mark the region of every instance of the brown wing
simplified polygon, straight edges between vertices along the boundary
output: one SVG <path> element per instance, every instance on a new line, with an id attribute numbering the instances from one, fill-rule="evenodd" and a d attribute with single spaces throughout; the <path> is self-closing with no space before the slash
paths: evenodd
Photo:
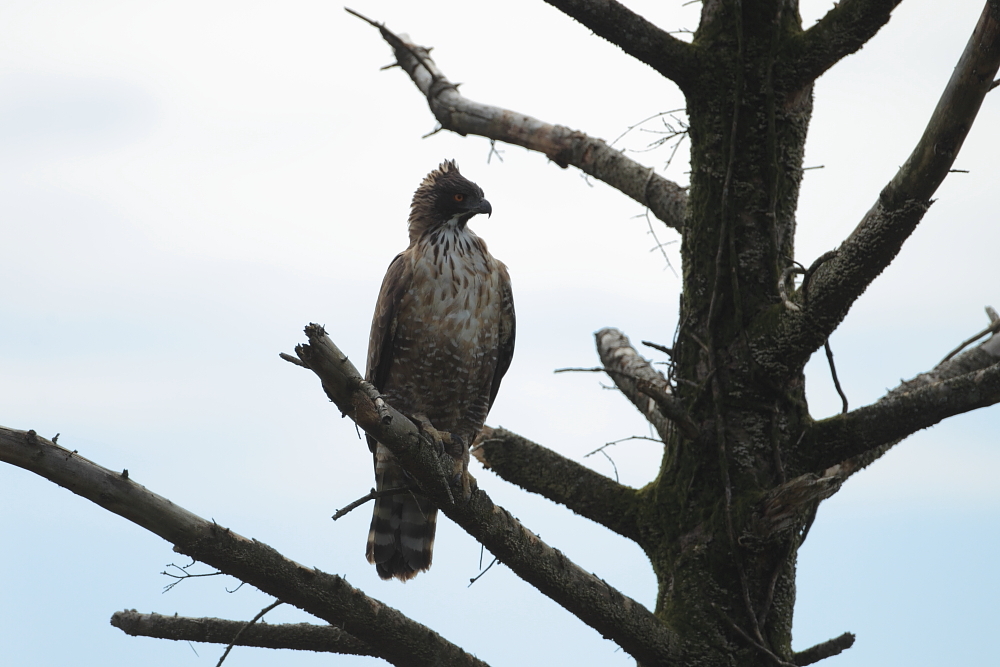
<path id="1" fill-rule="evenodd" d="M 407 250 L 396 256 L 389 265 L 380 290 L 373 317 L 369 341 L 367 364 L 365 378 L 380 391 L 384 389 L 393 361 L 394 340 L 397 328 L 397 317 L 400 300 L 412 281 L 411 265 L 407 258 Z M 375 451 L 375 441 L 369 437 L 368 442 L 370 450 Z"/>
<path id="2" fill-rule="evenodd" d="M 406 251 L 396 256 L 390 264 L 384 277 L 374 312 L 370 334 L 367 363 L 365 378 L 380 391 L 384 388 L 392 362 L 394 341 L 397 325 L 398 306 L 402 296 L 407 290 L 412 279 L 409 263 L 405 259 Z"/>
<path id="3" fill-rule="evenodd" d="M 497 363 L 492 381 L 489 405 L 488 411 L 495 401 L 501 382 L 511 363 L 515 344 L 516 322 L 510 278 L 506 267 L 502 262 L 498 262 L 501 281 L 502 304 L 499 328 L 500 328 Z"/>

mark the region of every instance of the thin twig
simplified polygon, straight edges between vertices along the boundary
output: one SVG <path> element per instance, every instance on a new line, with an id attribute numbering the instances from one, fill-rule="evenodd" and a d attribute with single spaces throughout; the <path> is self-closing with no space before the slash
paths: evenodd
<path id="1" fill-rule="evenodd" d="M 484 569 L 475 577 L 470 579 L 470 584 L 466 587 L 469 587 L 473 584 L 487 572 L 494 564 L 498 562 L 498 558 L 494 557 L 491 563 Z"/>
<path id="2" fill-rule="evenodd" d="M 279 353 L 279 357 L 284 360 L 288 362 L 292 363 L 301 367 L 306 367 L 302 361 L 295 357 L 286 353 Z"/>
<path id="3" fill-rule="evenodd" d="M 787 282 L 792 275 L 803 274 L 807 271 L 796 262 L 796 263 L 784 269 L 778 283 L 779 294 L 787 310 L 798 311 L 802 309 L 789 299 L 787 291 Z"/>
<path id="4" fill-rule="evenodd" d="M 166 567 L 173 567 L 181 571 L 182 575 L 173 574 L 166 571 L 161 572 L 160 574 L 173 578 L 175 581 L 165 586 L 162 592 L 165 593 L 169 591 L 184 580 L 190 578 L 217 576 L 224 573 L 218 571 L 209 573 L 193 574 L 187 572 L 187 569 L 195 564 L 195 561 L 185 566 L 178 566 L 172 562 Z"/>
<path id="5" fill-rule="evenodd" d="M 601 448 L 596 450 L 604 456 L 611 464 L 613 468 L 616 483 L 620 483 L 617 467 L 613 459 Z"/>
<path id="6" fill-rule="evenodd" d="M 502 156 L 503 150 L 498 150 L 496 147 L 496 139 L 490 139 L 490 150 L 487 157 L 487 164 L 490 164 L 491 156 L 496 155 L 498 159 L 501 163 L 504 161 Z"/>
<path id="7" fill-rule="evenodd" d="M 600 447 L 584 455 L 583 459 L 589 457 L 599 452 L 607 447 L 631 440 L 647 440 L 663 444 L 663 440 L 657 438 L 646 436 L 630 436 L 606 443 Z"/>
<path id="8" fill-rule="evenodd" d="M 833 250 L 825 252 L 817 258 L 804 273 L 802 284 L 799 288 L 803 296 L 803 303 L 808 302 L 808 285 L 811 278 L 815 272 L 824 263 L 838 254 L 839 250 Z"/>
<path id="9" fill-rule="evenodd" d="M 671 357 L 673 357 L 673 348 L 672 348 L 659 344 L 649 341 L 644 340 L 640 342 L 646 346 L 653 348 L 666 354 Z"/>
<path id="10" fill-rule="evenodd" d="M 831 346 L 828 339 L 823 343 L 831 372 L 832 378 L 836 389 L 842 401 L 842 414 L 846 414 L 848 411 L 848 400 L 841 386 L 834 363 L 834 359 Z"/>
<path id="11" fill-rule="evenodd" d="M 232 641 L 227 647 L 225 651 L 217 663 L 216 667 L 220 667 L 245 629 L 251 626 L 259 620 L 268 612 L 283 603 L 281 600 L 275 600 L 275 602 L 261 610 L 252 620 L 247 623 L 237 632 Z"/>
<path id="12" fill-rule="evenodd" d="M 659 241 L 649 216 L 650 210 L 647 206 L 643 214 L 647 222 L 648 229 L 648 233 L 653 236 L 655 245 L 649 252 L 654 252 L 659 249 L 667 266 L 677 278 L 677 273 L 672 264 L 664 249 L 665 245 L 669 245 L 676 242 L 671 242 L 667 244 L 664 244 Z M 650 173 L 652 176 L 652 167 Z M 648 186 L 648 179 L 647 181 L 647 188 Z"/>
<path id="13" fill-rule="evenodd" d="M 371 500 L 404 492 L 408 492 L 412 489 L 405 487 L 396 488 L 377 491 L 373 487 L 369 493 L 339 510 L 332 516 L 332 520 L 336 521 L 351 511 Z"/>
<path id="14" fill-rule="evenodd" d="M 731 628 L 737 632 L 741 637 L 754 647 L 767 655 L 782 667 L 799 667 L 782 659 L 765 646 L 755 640 L 741 628 L 726 614 L 713 603 L 712 604 Z"/>
<path id="15" fill-rule="evenodd" d="M 991 321 L 990 325 L 986 328 L 963 342 L 946 356 L 938 365 L 945 363 L 960 352 L 969 345 L 983 337 L 989 334 L 997 334 L 1000 330 L 1000 317 L 992 307 L 987 306 L 987 313 Z"/>
<path id="16" fill-rule="evenodd" d="M 626 135 L 634 129 L 651 120 L 662 117 L 666 115 L 685 111 L 685 109 L 680 108 L 672 110 L 658 113 L 648 117 L 630 126 L 617 137 L 608 144 L 609 146 L 613 146 Z"/>

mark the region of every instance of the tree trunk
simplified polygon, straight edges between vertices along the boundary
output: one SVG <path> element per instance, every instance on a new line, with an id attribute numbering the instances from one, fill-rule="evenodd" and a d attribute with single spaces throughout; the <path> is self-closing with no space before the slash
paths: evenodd
<path id="1" fill-rule="evenodd" d="M 783 37 L 802 31 L 796 1 L 706 2 L 693 45 L 706 55 L 696 84 L 686 87 L 691 146 L 691 180 L 688 219 L 682 233 L 684 289 L 672 372 L 679 396 L 701 433 L 692 440 L 675 430 L 666 448 L 659 476 L 652 488 L 660 515 L 643 543 L 659 580 L 656 614 L 679 632 L 687 665 L 774 665 L 768 650 L 791 662 L 791 627 L 795 593 L 794 576 L 796 553 L 807 516 L 778 534 L 753 535 L 748 528 L 768 491 L 787 481 L 779 453 L 799 437 L 808 421 L 802 368 L 783 378 L 770 377 L 753 359 L 746 331 L 749 324 L 770 310 L 783 308 L 778 288 L 784 269 L 792 264 L 795 217 L 806 134 L 812 108 L 812 86 L 786 91 L 775 78 L 777 47 Z"/>

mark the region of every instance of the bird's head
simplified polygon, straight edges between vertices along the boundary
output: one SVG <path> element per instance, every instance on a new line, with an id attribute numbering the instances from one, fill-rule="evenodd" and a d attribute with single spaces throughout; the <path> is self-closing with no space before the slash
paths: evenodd
<path id="1" fill-rule="evenodd" d="M 438 168 L 427 175 L 413 196 L 409 221 L 410 238 L 413 243 L 427 232 L 449 223 L 455 224 L 461 229 L 475 215 L 480 213 L 491 214 L 492 208 L 480 187 L 460 174 L 457 164 L 452 159 L 442 163 Z"/>

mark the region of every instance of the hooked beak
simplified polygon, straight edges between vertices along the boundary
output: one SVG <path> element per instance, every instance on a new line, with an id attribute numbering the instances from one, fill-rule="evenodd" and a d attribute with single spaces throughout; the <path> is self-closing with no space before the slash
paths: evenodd
<path id="1" fill-rule="evenodd" d="M 477 213 L 484 213 L 491 217 L 492 211 L 492 206 L 488 200 L 483 199 L 475 211 Z"/>

